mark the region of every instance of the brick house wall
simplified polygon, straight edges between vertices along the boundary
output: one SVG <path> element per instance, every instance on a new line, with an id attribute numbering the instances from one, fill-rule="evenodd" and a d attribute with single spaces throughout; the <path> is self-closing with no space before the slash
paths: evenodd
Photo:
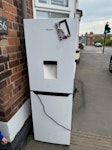
<path id="1" fill-rule="evenodd" d="M 8 35 L 4 35 L 0 38 L 4 37 L 5 39 L 0 40 L 0 121 L 7 122 L 12 118 L 12 117 L 20 108 L 28 98 L 29 96 L 29 86 L 28 79 L 27 64 L 25 47 L 24 34 L 23 21 L 22 2 L 21 0 L 0 0 L 0 16 L 6 18 L 8 22 Z M 32 0 L 27 0 L 27 17 L 29 18 L 33 18 Z"/>
<path id="2" fill-rule="evenodd" d="M 93 38 L 94 40 L 93 36 L 93 32 L 90 32 L 88 35 L 87 33 L 85 34 L 86 38 L 86 43 L 87 41 L 86 45 L 93 45 Z"/>

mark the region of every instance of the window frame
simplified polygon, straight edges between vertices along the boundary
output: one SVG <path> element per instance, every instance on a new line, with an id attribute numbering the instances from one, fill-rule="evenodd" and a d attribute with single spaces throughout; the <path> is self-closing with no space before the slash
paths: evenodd
<path id="1" fill-rule="evenodd" d="M 48 6 L 54 7 L 52 6 L 59 8 L 57 7 L 61 8 L 59 7 L 63 8 L 61 7 L 65 8 L 69 8 L 69 0 L 68 1 L 68 6 L 55 5 L 54 6 L 51 2 L 51 0 L 47 0 L 47 3 L 42 3 L 38 1 L 40 0 L 35 0 L 36 7 L 37 6 L 41 6 L 41 5 L 45 6 L 43 5 Z"/>
<path id="2" fill-rule="evenodd" d="M 49 9 L 53 9 L 65 11 L 70 11 L 69 6 L 69 1 L 68 3 L 68 7 L 67 7 L 56 5 L 49 4 L 45 3 L 41 3 L 37 1 L 39 0 L 34 0 L 35 2 L 35 7 L 45 8 Z M 48 1 L 49 0 L 47 0 L 47 1 Z M 50 0 L 50 1 L 51 1 L 52 0 Z"/>
<path id="3" fill-rule="evenodd" d="M 68 15 L 67 19 L 68 17 L 69 19 L 69 13 L 68 12 L 64 12 L 57 10 L 59 11 L 55 10 L 57 11 L 51 10 L 49 10 L 38 8 L 35 9 L 35 14 L 34 18 L 38 19 L 37 16 L 36 12 L 39 11 L 50 13 L 58 13 Z"/>
<path id="4" fill-rule="evenodd" d="M 75 12 L 74 13 L 75 9 L 75 1 L 73 0 L 69 0 L 68 3 L 68 7 L 59 6 L 55 5 L 51 5 L 42 3 L 39 3 L 38 0 L 32 0 L 33 6 L 33 17 L 36 18 L 36 11 L 45 11 L 57 13 L 68 14 L 69 18 L 74 18 L 74 14 Z"/>

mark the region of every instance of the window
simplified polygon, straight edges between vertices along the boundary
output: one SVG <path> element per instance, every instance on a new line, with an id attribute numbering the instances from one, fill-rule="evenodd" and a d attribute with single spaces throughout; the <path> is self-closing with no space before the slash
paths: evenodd
<path id="1" fill-rule="evenodd" d="M 48 19 L 49 17 L 49 13 L 44 11 L 36 11 L 36 18 L 39 19 Z"/>
<path id="2" fill-rule="evenodd" d="M 47 0 L 39 0 L 39 3 L 47 3 Z"/>
<path id="3" fill-rule="evenodd" d="M 34 7 L 32 8 L 34 8 L 33 15 L 34 13 L 34 18 L 40 18 L 38 19 L 44 18 L 42 19 L 53 18 L 74 18 L 75 8 L 75 0 L 32 0 L 33 2 Z"/>
<path id="4" fill-rule="evenodd" d="M 41 11 L 36 11 L 36 18 L 38 19 L 42 19 L 55 18 L 68 18 L 70 16 L 67 14 L 65 14 L 53 12 Z"/>
<path id="5" fill-rule="evenodd" d="M 55 5 L 59 6 L 68 7 L 68 0 L 38 0 L 39 3 L 42 3 L 51 5 Z"/>
<path id="6" fill-rule="evenodd" d="M 68 0 L 51 0 L 51 4 L 56 5 L 67 7 L 68 7 Z"/>

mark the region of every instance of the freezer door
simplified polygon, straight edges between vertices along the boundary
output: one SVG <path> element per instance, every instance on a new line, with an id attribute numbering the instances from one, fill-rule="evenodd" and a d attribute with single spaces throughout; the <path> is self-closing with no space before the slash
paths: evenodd
<path id="1" fill-rule="evenodd" d="M 47 19 L 43 20 L 33 19 L 25 19 L 24 21 L 25 37 L 27 56 L 29 75 L 30 85 L 30 89 L 34 91 L 52 92 L 63 93 L 73 93 L 74 70 L 74 63 L 75 59 L 74 55 L 75 53 L 76 31 L 76 23 L 75 19 L 69 19 L 63 20 L 62 18 L 60 19 Z M 58 27 L 57 27 L 60 22 L 61 27 L 60 28 L 64 31 L 65 35 L 65 37 L 61 39 L 58 37 L 62 35 L 61 34 L 59 35 L 58 31 Z"/>
<path id="2" fill-rule="evenodd" d="M 35 140 L 44 142 L 53 143 L 57 144 L 70 145 L 71 130 L 72 118 L 72 102 L 73 104 L 72 98 L 72 94 L 71 94 L 67 96 L 61 96 L 39 95 L 33 93 L 35 92 L 31 92 L 31 96 L 32 112 L 33 119 L 34 135 Z"/>

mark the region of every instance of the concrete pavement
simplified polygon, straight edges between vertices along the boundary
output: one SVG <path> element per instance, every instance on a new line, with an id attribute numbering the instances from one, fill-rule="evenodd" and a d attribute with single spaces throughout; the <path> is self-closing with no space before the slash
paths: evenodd
<path id="1" fill-rule="evenodd" d="M 33 132 L 30 133 L 27 139 L 25 146 L 22 150 L 47 150 L 45 149 L 54 150 L 107 150 L 112 150 L 112 96 L 112 75 L 108 70 L 108 66 L 109 62 L 110 54 L 104 54 L 93 52 L 95 53 L 89 53 L 84 50 L 86 53 L 81 53 L 81 59 L 80 64 L 77 65 L 76 74 L 76 79 L 75 81 L 77 90 L 75 96 L 74 95 L 73 116 L 72 127 L 71 142 L 70 146 L 65 146 L 46 143 L 38 142 L 33 140 Z"/>
<path id="2" fill-rule="evenodd" d="M 83 131 L 90 132 L 101 135 L 111 136 L 112 134 L 112 116 L 111 118 L 112 110 L 112 74 L 108 71 L 109 61 L 110 55 L 106 54 L 92 54 L 84 53 L 86 54 L 82 54 L 80 65 L 77 68 L 76 76 L 76 80 L 80 80 L 83 82 L 84 98 L 84 104 L 82 109 L 74 116 L 75 118 L 75 125 L 74 123 L 75 128 L 80 130 Z"/>

